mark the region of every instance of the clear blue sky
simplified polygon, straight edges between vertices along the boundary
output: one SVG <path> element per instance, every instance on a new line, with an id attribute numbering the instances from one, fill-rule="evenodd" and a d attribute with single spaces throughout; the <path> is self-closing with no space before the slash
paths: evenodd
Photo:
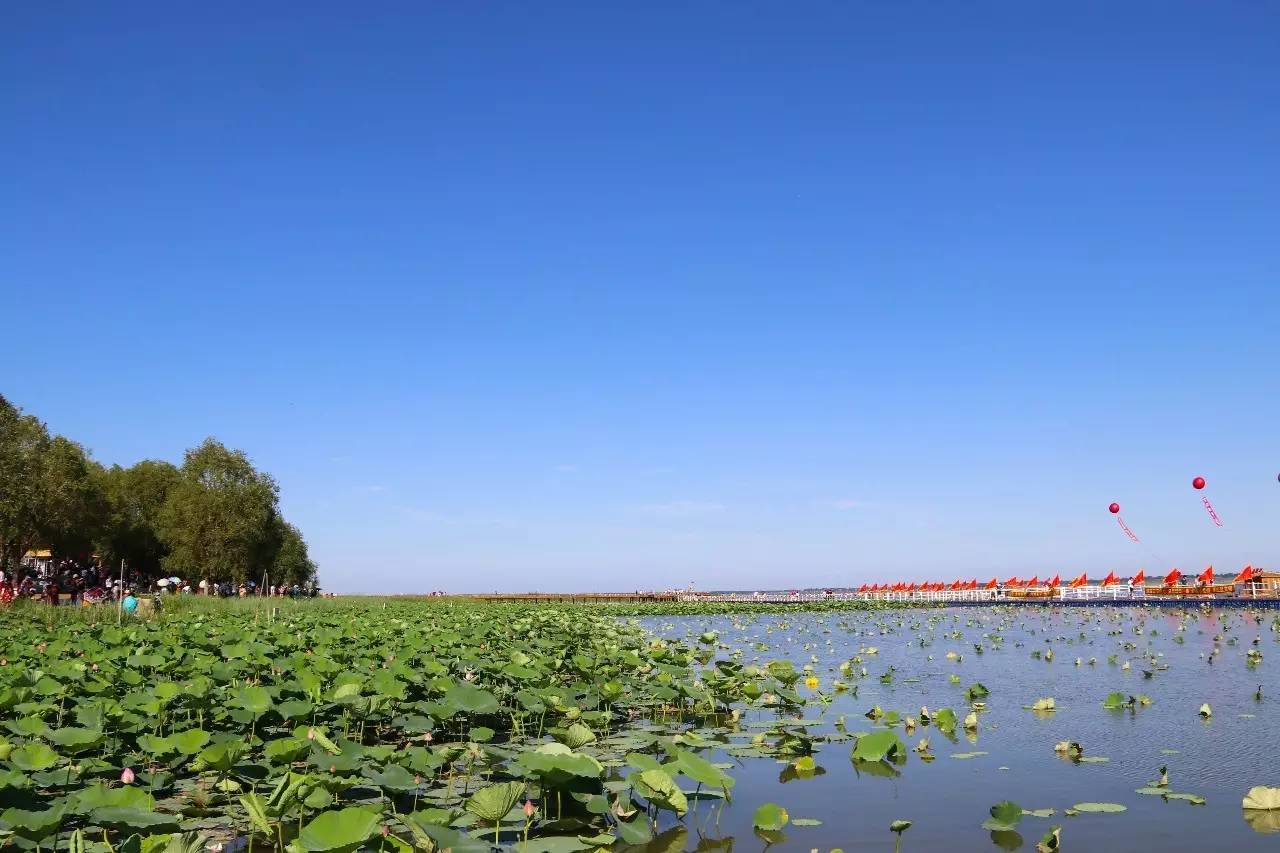
<path id="1" fill-rule="evenodd" d="M 1266 3 L 491 3 L 377 4 L 8 4 L 0 21 L 0 317 L 5 328 L 0 390 L 108 463 L 171 458 L 212 433 L 278 477 L 285 513 L 303 528 L 329 589 L 362 591 L 763 587 L 1040 572 L 1280 563 L 1280 351 L 1280 7 Z M 1188 482 L 1202 473 L 1227 526 L 1212 528 Z M 1128 543 L 1105 510 L 1114 499 L 1145 543 Z"/>

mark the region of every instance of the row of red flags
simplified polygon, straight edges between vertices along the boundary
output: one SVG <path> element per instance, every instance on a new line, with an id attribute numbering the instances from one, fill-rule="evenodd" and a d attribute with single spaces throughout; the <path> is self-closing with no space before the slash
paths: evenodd
<path id="1" fill-rule="evenodd" d="M 950 584 L 942 582 L 906 583 L 863 585 L 858 589 L 858 593 L 873 592 L 917 592 L 976 590 L 981 586 L 976 578 L 969 581 L 957 580 Z M 1015 576 L 1006 580 L 1002 585 L 1006 588 L 1026 588 L 1040 586 L 1055 588 L 1063 585 L 1060 576 L 1056 574 L 1052 578 L 1042 582 L 1037 576 L 1027 580 L 1021 580 Z M 1233 579 L 1232 583 L 1244 583 L 1252 580 L 1256 570 L 1249 564 Z M 1207 584 L 1214 583 L 1214 569 L 1211 564 L 1195 578 L 1197 582 Z M 1184 576 L 1178 569 L 1174 569 L 1163 578 L 1163 585 L 1168 586 L 1178 583 Z M 1071 589 L 1088 585 L 1087 573 L 1082 573 L 1079 577 L 1069 580 L 1066 585 Z M 1102 586 L 1118 585 L 1123 581 L 1111 571 L 1101 582 Z M 1141 570 L 1128 582 L 1136 585 L 1146 581 L 1145 570 Z M 995 589 L 1001 585 L 994 577 L 981 588 Z"/>

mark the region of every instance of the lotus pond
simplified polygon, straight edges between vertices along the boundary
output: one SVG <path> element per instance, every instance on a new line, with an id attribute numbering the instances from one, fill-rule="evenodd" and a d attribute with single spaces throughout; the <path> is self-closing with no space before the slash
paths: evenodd
<path id="1" fill-rule="evenodd" d="M 201 602 L 116 626 L 114 610 L 16 608 L 0 614 L 0 839 L 23 849 L 184 851 L 286 848 L 297 853 L 434 850 L 751 849 L 982 850 L 986 849 L 1243 850 L 1275 847 L 1280 822 L 1280 771 L 1273 759 L 1280 685 L 1271 673 L 1280 627 L 1271 611 L 1012 607 L 713 613 L 698 607 L 529 606 L 438 601 L 320 601 L 274 607 L 235 602 Z"/>

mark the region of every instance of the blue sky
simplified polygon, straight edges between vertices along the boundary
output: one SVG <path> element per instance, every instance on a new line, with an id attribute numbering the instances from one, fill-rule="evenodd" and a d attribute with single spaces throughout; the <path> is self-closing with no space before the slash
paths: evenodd
<path id="1" fill-rule="evenodd" d="M 1256 3 L 894 4 L 387 4 L 358 10 L 348 4 L 102 5 L 48 3 L 5 8 L 0 26 L 0 156 L 0 303 L 7 330 L 0 391 L 109 462 L 172 458 L 212 433 L 278 477 L 285 513 L 303 528 L 328 588 L 344 591 L 777 587 L 910 579 L 1277 563 L 1280 270 L 1280 10 Z M 1188 482 L 1202 473 L 1227 526 L 1211 526 Z M 1115 499 L 1144 543 L 1129 543 L 1105 509 Z"/>

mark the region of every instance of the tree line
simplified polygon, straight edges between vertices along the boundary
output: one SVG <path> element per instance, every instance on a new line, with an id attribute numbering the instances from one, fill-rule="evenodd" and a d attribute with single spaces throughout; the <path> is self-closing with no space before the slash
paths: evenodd
<path id="1" fill-rule="evenodd" d="M 245 454 L 210 438 L 186 452 L 180 466 L 161 460 L 144 460 L 130 467 L 100 465 L 80 444 L 50 432 L 45 424 L 0 396 L 0 567 L 12 571 L 28 550 L 47 547 L 55 558 L 81 559 L 96 553 L 107 566 L 118 566 L 121 560 L 148 577 L 171 574 L 190 579 L 238 583 L 269 575 L 271 583 L 304 584 L 316 580 L 316 569 L 300 531 L 280 515 L 277 484 L 269 474 L 255 469 Z"/>

